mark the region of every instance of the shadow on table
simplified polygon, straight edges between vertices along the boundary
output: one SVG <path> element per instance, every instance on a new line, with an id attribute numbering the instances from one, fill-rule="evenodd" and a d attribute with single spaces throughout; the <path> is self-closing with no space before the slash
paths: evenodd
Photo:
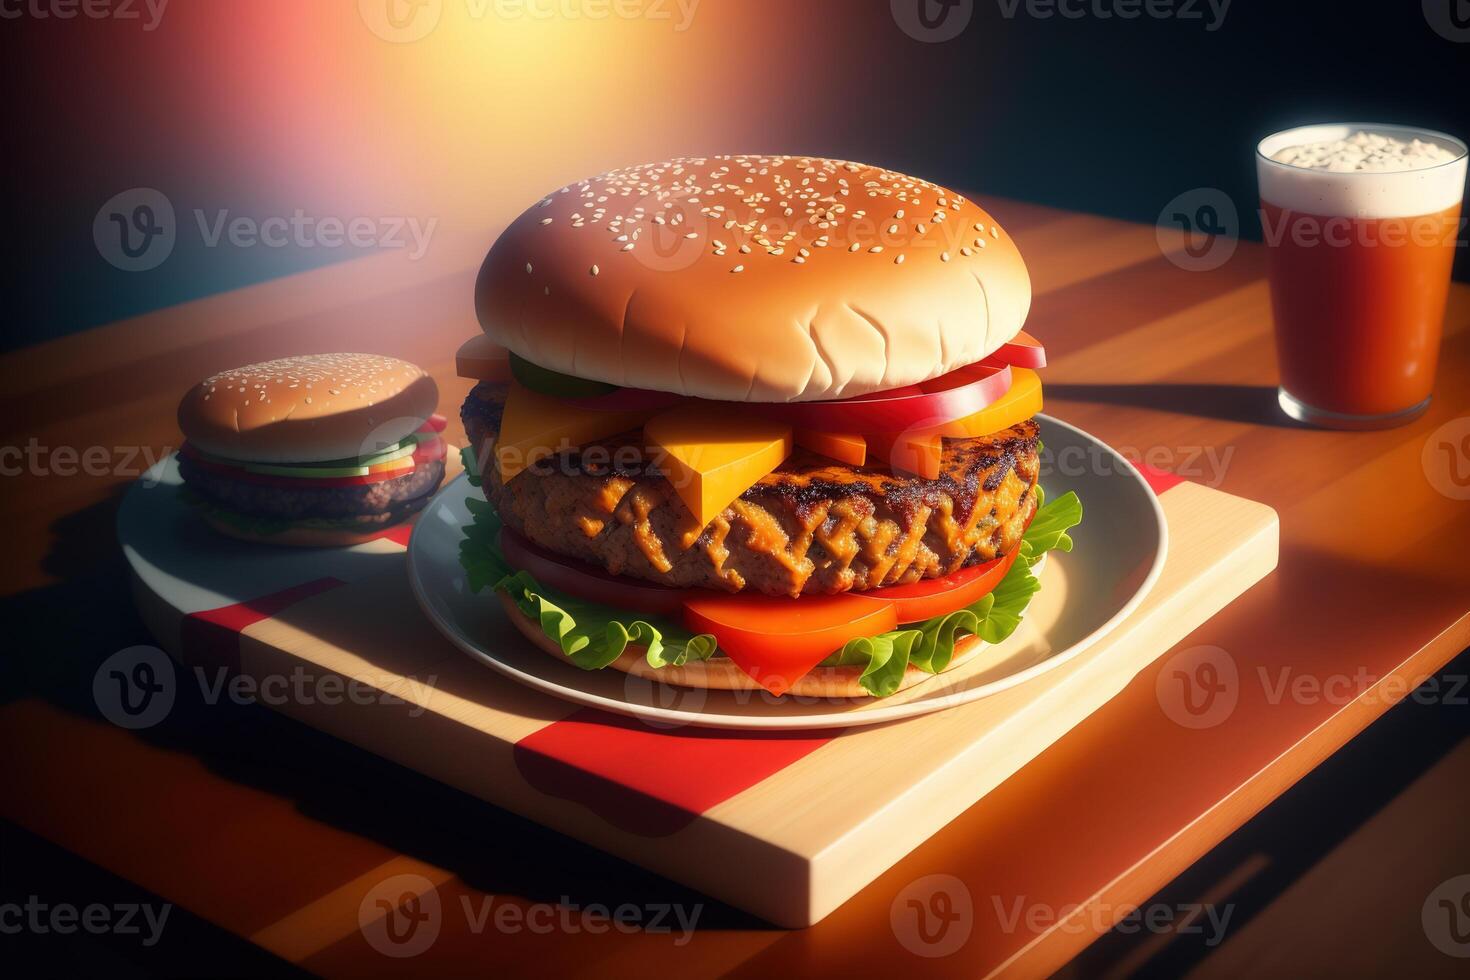
<path id="1" fill-rule="evenodd" d="M 700 907 L 699 931 L 774 929 L 754 917 L 293 720 L 262 706 L 218 697 L 208 702 L 199 683 L 182 683 L 164 721 L 131 734 L 153 746 L 194 756 L 220 777 L 289 800 L 307 817 L 452 871 L 469 886 L 492 895 L 517 895 L 538 903 Z M 0 612 L 19 641 L 0 662 L 0 705 L 34 697 L 76 715 L 103 722 L 92 692 L 93 676 L 106 657 L 127 646 L 155 644 L 134 608 L 126 564 L 114 536 L 120 494 L 54 522 L 52 548 L 41 565 L 58 583 L 0 599 Z M 71 767 L 70 747 L 54 744 L 39 736 L 14 750 L 50 756 L 55 767 Z"/>
<path id="2" fill-rule="evenodd" d="M 1289 428 L 1301 428 L 1299 424 L 1282 413 L 1278 405 L 1276 388 L 1270 386 L 1216 384 L 1062 384 L 1047 384 L 1045 391 L 1049 399 L 1140 408 L 1208 418 L 1223 421 Z"/>

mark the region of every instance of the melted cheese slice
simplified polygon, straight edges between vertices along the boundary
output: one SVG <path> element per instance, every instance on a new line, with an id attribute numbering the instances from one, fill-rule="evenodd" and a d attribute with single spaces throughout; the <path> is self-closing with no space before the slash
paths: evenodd
<path id="1" fill-rule="evenodd" d="M 639 427 L 653 414 L 649 411 L 631 412 L 596 411 L 579 407 L 573 402 L 540 394 L 512 381 L 509 389 L 496 446 L 497 463 L 502 482 L 507 482 L 537 461 L 563 449 L 569 449 Z"/>
<path id="2" fill-rule="evenodd" d="M 928 479 L 938 479 L 943 455 L 942 438 L 976 438 L 1004 430 L 1039 413 L 1042 408 L 1042 386 L 1036 370 L 1013 368 L 1013 384 L 1004 396 L 974 414 L 937 426 L 898 433 L 875 434 L 869 437 L 870 459 L 894 469 L 914 473 Z"/>
<path id="3" fill-rule="evenodd" d="M 793 435 L 789 425 L 767 419 L 733 414 L 729 408 L 689 403 L 654 416 L 643 426 L 647 443 L 662 451 L 660 463 L 678 494 L 702 529 L 751 486 L 780 465 L 792 451 Z"/>
<path id="4" fill-rule="evenodd" d="M 864 436 L 854 433 L 841 433 L 825 432 L 808 429 L 796 429 L 793 434 L 794 442 L 803 448 L 853 466 L 864 466 L 867 455 L 867 441 Z"/>

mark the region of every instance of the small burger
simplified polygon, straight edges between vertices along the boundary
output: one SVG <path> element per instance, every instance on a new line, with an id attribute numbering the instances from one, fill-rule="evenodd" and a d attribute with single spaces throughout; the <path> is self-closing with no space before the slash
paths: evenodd
<path id="1" fill-rule="evenodd" d="M 1013 241 L 976 202 L 927 181 L 864 164 L 810 157 L 729 156 L 675 160 L 617 170 L 561 188 L 532 206 L 496 240 L 477 277 L 477 311 L 484 333 L 460 350 L 460 372 L 479 380 L 461 409 L 483 498 L 473 495 L 461 556 L 473 589 L 491 588 L 518 630 L 549 655 L 584 669 L 615 669 L 673 685 L 840 697 L 888 696 L 957 666 L 1015 630 L 1039 583 L 1034 570 L 1047 550 L 1068 550 L 1082 507 L 1072 493 L 1046 503 L 1038 483 L 1043 347 L 1021 331 L 1032 298 L 1027 270 Z"/>
<path id="2" fill-rule="evenodd" d="M 443 418 L 435 415 L 439 393 L 433 380 L 418 366 L 394 358 L 371 354 L 336 353 L 283 358 L 221 372 L 202 381 L 183 398 L 177 418 L 185 439 L 178 456 L 186 493 L 208 524 L 227 536 L 273 544 L 322 547 L 354 545 L 371 539 L 420 510 L 444 477 Z"/>

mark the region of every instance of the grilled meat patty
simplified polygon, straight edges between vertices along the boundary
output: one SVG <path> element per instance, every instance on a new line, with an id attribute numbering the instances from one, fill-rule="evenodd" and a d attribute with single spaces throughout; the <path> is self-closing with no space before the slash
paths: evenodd
<path id="1" fill-rule="evenodd" d="M 548 458 L 501 484 L 490 449 L 503 409 L 505 386 L 483 383 L 470 392 L 462 410 L 463 423 L 481 462 L 484 491 L 507 525 L 542 547 L 622 575 L 670 586 L 787 595 L 857 591 L 939 577 L 1013 551 L 1035 511 L 1039 428 L 1033 419 L 984 438 L 945 440 L 941 476 L 935 480 L 848 466 L 800 449 L 738 498 L 706 527 L 699 527 L 635 431 Z"/>
<path id="2" fill-rule="evenodd" d="M 292 520 L 361 518 L 370 523 L 388 523 L 420 508 L 443 479 L 444 463 L 438 460 L 420 465 L 404 476 L 361 486 L 288 488 L 251 483 L 201 469 L 184 454 L 179 457 L 180 474 L 186 483 L 209 502 L 246 515 Z"/>

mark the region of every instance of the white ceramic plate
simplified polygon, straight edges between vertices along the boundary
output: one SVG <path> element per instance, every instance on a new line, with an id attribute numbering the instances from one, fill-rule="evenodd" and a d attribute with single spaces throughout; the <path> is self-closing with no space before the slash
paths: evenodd
<path id="1" fill-rule="evenodd" d="M 1157 498 L 1134 468 L 1111 448 L 1078 428 L 1040 415 L 1044 445 L 1042 480 L 1048 500 L 1075 489 L 1084 506 L 1084 523 L 1073 532 L 1074 552 L 1050 555 L 1040 592 L 1033 600 L 1022 626 L 1006 641 L 985 648 L 958 667 L 887 699 L 821 699 L 681 688 L 649 682 L 611 669 L 585 671 L 554 659 L 527 642 L 508 621 L 493 594 L 472 594 L 457 558 L 462 526 L 470 520 L 463 501 L 477 491 L 462 477 L 442 489 L 422 514 L 408 551 L 409 576 L 416 598 L 436 627 L 455 645 L 487 666 L 519 682 L 568 701 L 640 718 L 655 725 L 788 730 L 842 728 L 904 719 L 978 700 L 1015 686 L 1071 660 L 1109 632 L 1138 606 L 1160 575 L 1167 550 L 1167 524 Z"/>

